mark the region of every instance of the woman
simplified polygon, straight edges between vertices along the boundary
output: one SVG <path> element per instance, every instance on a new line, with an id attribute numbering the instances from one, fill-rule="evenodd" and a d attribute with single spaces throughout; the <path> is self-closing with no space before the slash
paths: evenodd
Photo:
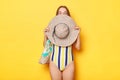
<path id="1" fill-rule="evenodd" d="M 68 51 L 70 48 L 70 50 L 67 54 L 72 56 L 70 56 L 69 64 L 68 62 L 64 68 L 61 64 L 58 64 L 61 66 L 59 68 L 57 67 L 54 61 L 53 59 L 52 61 L 52 57 L 51 57 L 49 65 L 50 72 L 52 80 L 74 80 L 74 65 L 73 54 L 71 54 L 72 52 L 72 46 L 74 45 L 76 49 L 78 49 L 79 51 L 80 47 L 80 42 L 79 33 L 78 36 L 76 40 L 73 45 L 64 47 L 54 45 L 54 48 L 57 49 L 62 48 L 60 49 L 65 49 L 66 51 L 66 47 Z M 67 7 L 65 6 L 62 6 L 58 7 L 58 8 L 56 12 L 56 15 L 66 15 L 70 16 L 70 13 Z M 44 31 L 44 36 L 45 34 L 44 39 L 44 46 L 45 44 L 45 43 L 48 38 L 46 34 L 45 33 L 45 32 L 49 32 L 49 28 L 46 28 Z M 75 26 L 74 29 L 79 30 L 79 27 Z M 58 56 L 57 50 L 54 54 Z M 64 54 L 66 54 L 65 51 L 63 51 L 65 52 L 60 54 L 63 54 L 65 56 Z"/>

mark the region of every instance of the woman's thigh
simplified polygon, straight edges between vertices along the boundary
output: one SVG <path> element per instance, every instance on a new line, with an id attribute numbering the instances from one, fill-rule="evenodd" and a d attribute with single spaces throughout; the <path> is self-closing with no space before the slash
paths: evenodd
<path id="1" fill-rule="evenodd" d="M 51 76 L 52 80 L 62 80 L 62 73 L 61 72 L 54 63 L 55 62 L 50 61 L 49 66 Z"/>
<path id="2" fill-rule="evenodd" d="M 74 80 L 74 62 L 72 61 L 65 69 L 62 74 L 63 76 L 63 80 Z"/>

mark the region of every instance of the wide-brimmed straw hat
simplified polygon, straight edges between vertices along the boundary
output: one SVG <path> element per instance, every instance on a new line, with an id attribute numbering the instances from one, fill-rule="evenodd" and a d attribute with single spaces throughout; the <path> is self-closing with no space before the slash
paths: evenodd
<path id="1" fill-rule="evenodd" d="M 47 31 L 46 34 L 47 36 L 50 41 L 54 44 L 58 46 L 69 46 L 73 44 L 77 38 L 79 31 L 80 30 L 75 30 L 74 28 L 76 25 L 72 18 L 66 15 L 58 15 L 56 16 L 52 19 L 48 25 L 49 29 L 48 33 Z"/>

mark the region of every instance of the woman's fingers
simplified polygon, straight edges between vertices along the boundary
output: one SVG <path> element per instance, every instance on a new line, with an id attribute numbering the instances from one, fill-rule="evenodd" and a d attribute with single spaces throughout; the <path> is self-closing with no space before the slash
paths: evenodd
<path id="1" fill-rule="evenodd" d="M 48 26 L 47 28 L 45 28 L 44 32 L 48 32 L 49 30 Z"/>
<path id="2" fill-rule="evenodd" d="M 75 26 L 74 29 L 76 30 L 80 30 L 80 27 L 79 26 Z"/>

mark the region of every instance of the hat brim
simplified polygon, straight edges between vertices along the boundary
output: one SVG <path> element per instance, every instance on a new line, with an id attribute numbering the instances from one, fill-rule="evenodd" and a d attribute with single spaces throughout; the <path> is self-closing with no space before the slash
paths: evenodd
<path id="1" fill-rule="evenodd" d="M 58 15 L 54 17 L 51 21 L 48 26 L 50 30 L 47 32 L 46 33 L 47 36 L 50 41 L 54 44 L 58 46 L 69 46 L 73 44 L 77 38 L 79 31 L 80 30 L 75 30 L 74 28 L 76 25 L 72 18 L 66 15 Z M 68 25 L 70 32 L 69 30 L 69 34 L 66 38 L 62 39 L 59 38 L 54 35 L 53 36 L 54 28 L 57 24 L 61 24 L 59 23 L 64 23 Z"/>

